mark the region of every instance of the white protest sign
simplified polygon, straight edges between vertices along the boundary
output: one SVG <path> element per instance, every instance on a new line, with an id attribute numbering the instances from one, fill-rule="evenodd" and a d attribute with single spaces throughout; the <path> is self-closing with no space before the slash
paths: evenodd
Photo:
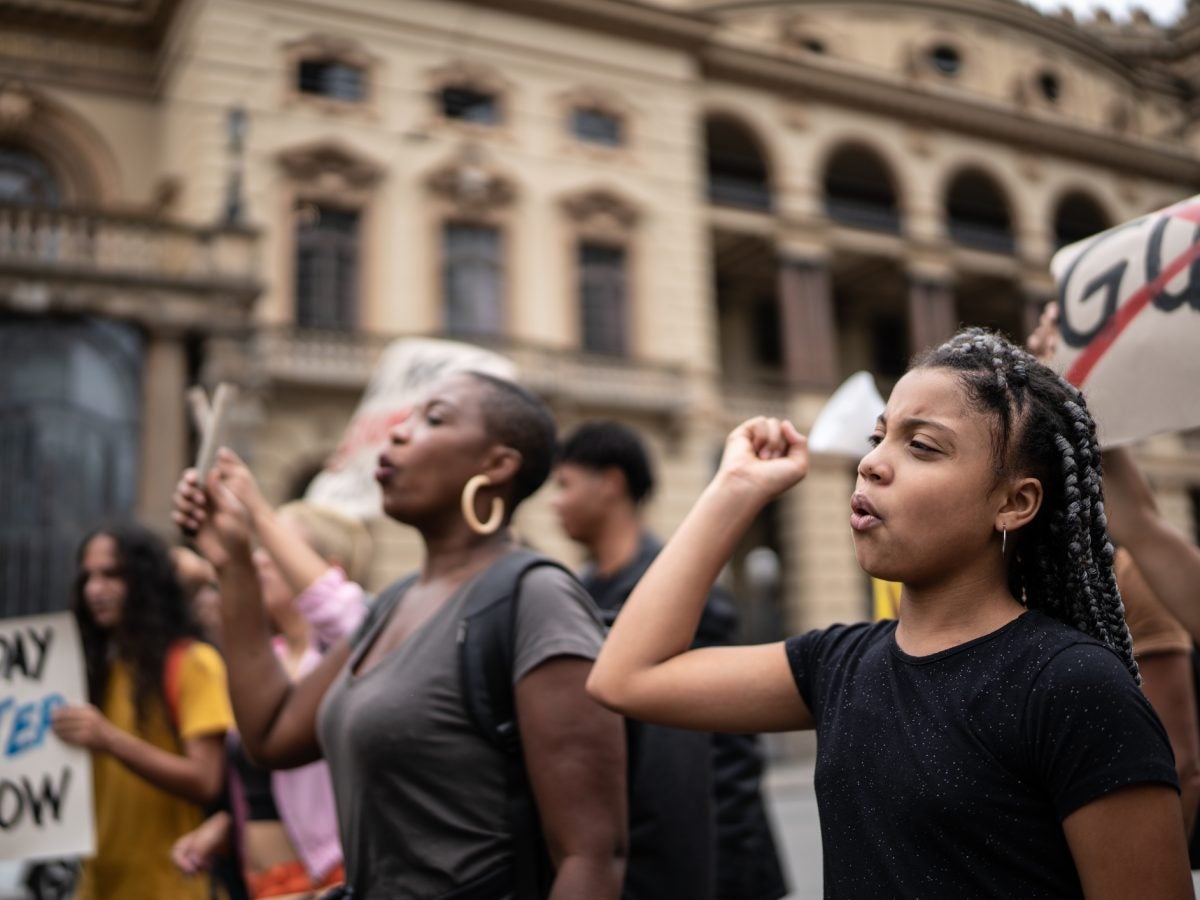
<path id="1" fill-rule="evenodd" d="M 877 418 L 884 410 L 886 404 L 877 389 L 874 378 L 869 372 L 860 371 L 849 378 L 836 390 L 819 413 L 808 435 L 808 448 L 813 452 L 861 459 L 869 449 L 867 439 L 874 431 Z"/>
<path id="2" fill-rule="evenodd" d="M 51 715 L 56 707 L 87 702 L 81 645 L 74 616 L 69 613 L 0 620 L 0 754 L 4 755 L 0 772 L 0 859 L 10 860 L 93 855 L 95 848 L 91 758 L 87 751 L 64 744 L 50 730 Z"/>
<path id="3" fill-rule="evenodd" d="M 1200 197 L 1194 197 L 1062 249 L 1054 258 L 1051 267 L 1059 288 L 1059 343 L 1052 365 L 1081 390 L 1096 421 L 1102 446 L 1114 446 L 1165 432 L 1200 426 L 1200 290 Z"/>
<path id="4" fill-rule="evenodd" d="M 381 515 L 382 496 L 374 477 L 379 455 L 387 445 L 389 430 L 406 416 L 410 407 L 421 399 L 429 387 L 444 376 L 457 371 L 476 371 L 508 379 L 516 378 L 516 369 L 513 363 L 502 356 L 472 345 L 429 339 L 400 339 L 389 345 L 383 353 L 365 393 L 337 450 L 306 492 L 305 501 L 333 509 L 355 518 L 366 519 Z"/>

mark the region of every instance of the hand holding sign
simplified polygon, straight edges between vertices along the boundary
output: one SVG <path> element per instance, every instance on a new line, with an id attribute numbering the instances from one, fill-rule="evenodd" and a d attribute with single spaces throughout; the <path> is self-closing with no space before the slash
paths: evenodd
<path id="1" fill-rule="evenodd" d="M 226 448 L 222 448 L 216 453 L 215 465 L 210 472 L 206 483 L 202 486 L 197 469 L 186 469 L 176 487 L 172 517 L 176 525 L 192 537 L 199 552 L 219 569 L 233 558 L 248 558 L 253 527 L 252 513 L 223 480 L 222 466 L 241 462 Z"/>
<path id="2" fill-rule="evenodd" d="M 68 744 L 96 752 L 106 752 L 108 747 L 113 726 L 95 706 L 89 703 L 55 709 L 52 720 L 53 733 L 61 740 Z"/>

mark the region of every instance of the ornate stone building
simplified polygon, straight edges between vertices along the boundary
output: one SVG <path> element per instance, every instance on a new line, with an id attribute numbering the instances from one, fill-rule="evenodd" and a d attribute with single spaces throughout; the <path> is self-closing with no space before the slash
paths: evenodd
<path id="1" fill-rule="evenodd" d="M 163 526 L 173 481 L 193 449 L 181 396 L 188 382 L 231 379 L 243 386 L 234 438 L 275 500 L 296 495 L 337 442 L 382 346 L 395 335 L 450 335 L 506 351 L 568 426 L 583 417 L 616 416 L 645 429 L 658 457 L 662 485 L 650 518 L 665 533 L 677 523 L 712 472 L 726 430 L 754 412 L 791 416 L 804 428 L 842 377 L 868 367 L 887 388 L 911 351 L 948 335 L 958 322 L 995 324 L 1020 337 L 1054 289 L 1046 268 L 1055 247 L 1200 190 L 1200 7 L 1165 29 L 1140 16 L 1127 24 L 1045 16 L 1014 0 L 729 0 L 403 0 L 0 0 L 0 497 L 0 583 L 5 611 L 61 606 L 73 541 L 98 512 L 127 509 Z M 817 460 L 807 484 L 769 509 L 745 544 L 776 549 L 783 577 L 776 601 L 750 589 L 740 555 L 733 568 L 753 638 L 864 614 L 868 605 L 846 524 L 852 465 Z M 1182 437 L 1142 448 L 1169 515 L 1191 530 L 1200 459 Z M 377 582 L 410 565 L 417 549 L 403 529 L 378 522 Z M 573 559 L 541 496 L 520 517 L 525 537 Z"/>

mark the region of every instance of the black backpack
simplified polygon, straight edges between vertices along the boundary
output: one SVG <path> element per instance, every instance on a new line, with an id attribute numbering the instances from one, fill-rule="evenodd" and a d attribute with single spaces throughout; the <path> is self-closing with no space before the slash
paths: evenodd
<path id="1" fill-rule="evenodd" d="M 536 806 L 523 761 L 512 683 L 517 607 L 521 582 L 530 571 L 547 565 L 575 578 L 561 563 L 532 551 L 518 548 L 495 562 L 476 579 L 465 601 L 458 631 L 459 668 L 465 711 L 477 730 L 502 753 L 507 762 L 509 817 L 514 838 L 516 900 L 541 900 L 548 896 L 555 874 L 545 846 Z M 713 894 L 713 847 L 708 734 L 644 725 L 626 719 L 631 851 L 623 894 L 624 900 L 643 900 L 671 896 L 686 896 L 691 900 L 709 900 Z M 371 620 L 388 615 L 398 600 L 417 579 L 414 574 L 383 591 L 373 606 Z M 663 893 L 663 885 L 673 885 L 671 892 Z"/>

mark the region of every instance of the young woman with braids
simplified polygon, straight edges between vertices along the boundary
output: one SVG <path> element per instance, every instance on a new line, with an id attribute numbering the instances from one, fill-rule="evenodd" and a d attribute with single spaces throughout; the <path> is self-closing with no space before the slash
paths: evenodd
<path id="1" fill-rule="evenodd" d="M 165 546 L 152 532 L 132 522 L 106 525 L 87 537 L 81 545 L 73 606 L 81 633 L 91 704 L 56 709 L 52 727 L 60 740 L 93 751 L 97 854 L 85 864 L 78 899 L 158 900 L 168 897 L 183 900 L 208 900 L 208 879 L 188 879 L 175 869 L 170 857 L 173 842 L 202 822 L 203 808 L 218 798 L 225 780 L 224 734 L 233 723 L 223 663 L 215 648 L 201 641 Z"/>
<path id="2" fill-rule="evenodd" d="M 868 574 L 904 584 L 899 621 L 841 625 L 758 647 L 688 649 L 709 586 L 750 522 L 770 499 L 803 479 L 807 469 L 806 441 L 789 422 L 759 418 L 732 432 L 717 476 L 627 602 L 591 674 L 588 689 L 602 702 L 635 718 L 706 730 L 751 731 L 817 729 L 818 747 L 815 785 L 821 818 L 826 898 L 903 897 L 1192 897 L 1176 777 L 1165 733 L 1142 694 L 1112 570 L 1093 422 L 1079 393 L 1027 354 L 988 332 L 971 328 L 919 359 L 894 389 L 861 463 L 850 512 L 856 556 Z"/>

